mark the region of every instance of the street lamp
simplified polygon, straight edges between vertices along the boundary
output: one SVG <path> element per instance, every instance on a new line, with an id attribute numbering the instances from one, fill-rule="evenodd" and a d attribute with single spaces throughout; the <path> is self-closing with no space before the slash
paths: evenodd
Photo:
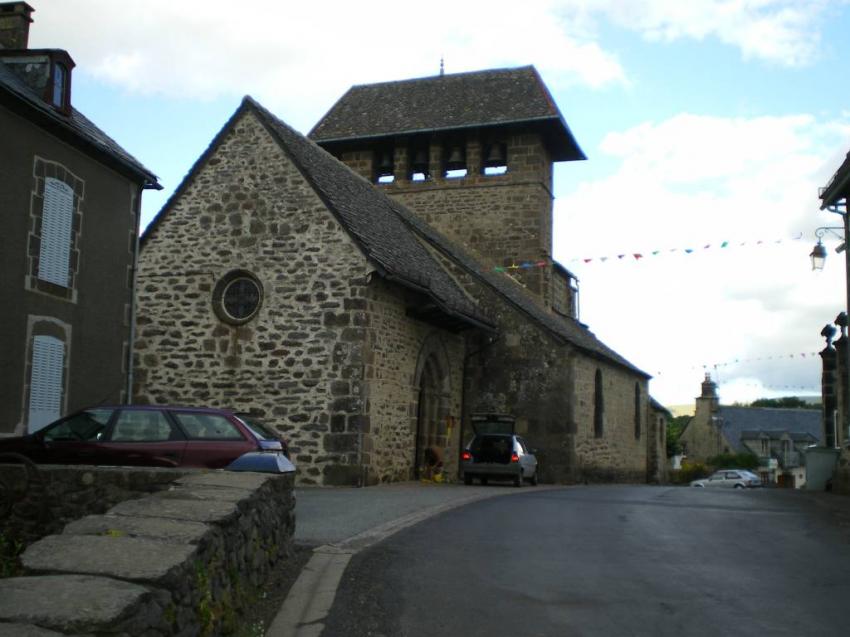
<path id="1" fill-rule="evenodd" d="M 827 252 L 820 239 L 819 239 L 809 256 L 810 256 L 812 264 L 812 271 L 820 271 L 824 268 Z"/>
<path id="2" fill-rule="evenodd" d="M 813 271 L 823 271 L 828 252 L 822 242 L 822 238 L 828 233 L 840 238 L 843 236 L 838 232 L 845 229 L 842 227 L 820 227 L 815 230 L 815 235 L 818 240 L 812 251 L 809 255 L 811 259 Z M 845 251 L 846 244 L 842 242 L 836 249 L 836 253 L 840 253 Z M 850 274 L 850 267 L 848 271 Z"/>

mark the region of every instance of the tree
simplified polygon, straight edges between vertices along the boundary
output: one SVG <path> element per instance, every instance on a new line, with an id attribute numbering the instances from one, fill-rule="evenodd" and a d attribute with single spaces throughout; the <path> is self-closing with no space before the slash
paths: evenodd
<path id="1" fill-rule="evenodd" d="M 789 408 L 812 409 L 817 410 L 821 409 L 821 403 L 816 403 L 808 402 L 796 396 L 787 396 L 789 397 L 771 398 L 761 398 L 754 401 L 749 405 L 752 407 L 782 408 Z"/>
<path id="2" fill-rule="evenodd" d="M 666 451 L 668 458 L 681 453 L 681 447 L 679 439 L 684 429 L 692 417 L 686 415 L 684 416 L 678 416 L 674 417 L 667 422 Z"/>
<path id="3" fill-rule="evenodd" d="M 723 454 L 709 458 L 707 462 L 716 469 L 730 469 L 734 468 L 745 469 L 757 469 L 760 463 L 758 457 L 750 453 L 742 453 L 738 454 Z"/>

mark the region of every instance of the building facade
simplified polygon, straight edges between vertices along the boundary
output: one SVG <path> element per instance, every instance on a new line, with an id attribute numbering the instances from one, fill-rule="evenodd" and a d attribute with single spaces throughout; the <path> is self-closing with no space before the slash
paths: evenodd
<path id="1" fill-rule="evenodd" d="M 706 373 L 700 397 L 696 398 L 696 411 L 679 438 L 685 456 L 692 461 L 706 462 L 718 455 L 747 454 L 757 457 L 759 461 L 758 473 L 766 483 L 798 488 L 806 485 L 806 450 L 813 445 L 823 444 L 820 410 L 777 408 L 731 407 L 720 405 L 716 385 Z"/>
<path id="2" fill-rule="evenodd" d="M 141 402 L 187 402 L 229 407 L 261 417 L 288 437 L 302 484 L 369 484 L 424 476 L 425 450 L 437 450 L 451 479 L 457 476 L 458 456 L 471 431 L 465 426 L 472 412 L 507 412 L 517 417 L 517 429 L 540 451 L 542 480 L 563 482 L 578 479 L 642 481 L 660 478 L 656 460 L 664 450 L 648 391 L 649 377 L 598 340 L 575 316 L 575 278 L 551 260 L 551 159 L 582 157 L 552 102 L 544 123 L 532 124 L 533 112 L 491 125 L 487 155 L 499 170 L 487 175 L 460 160 L 477 161 L 471 126 L 459 155 L 448 149 L 432 119 L 428 144 L 374 140 L 356 129 L 340 148 L 319 140 L 333 155 L 288 127 L 247 97 L 145 233 L 140 259 L 136 353 L 136 399 Z M 481 89 L 480 79 L 520 86 L 522 95 L 548 95 L 533 68 L 442 77 L 453 82 L 443 97 Z M 394 105 L 405 112 L 426 113 L 431 106 L 414 100 Z M 429 163 L 409 163 L 424 153 Z M 498 228 L 509 217 L 514 229 Z"/>
<path id="3" fill-rule="evenodd" d="M 835 470 L 830 485 L 834 490 L 844 493 L 850 493 L 850 380 L 850 364 L 848 364 L 848 318 L 847 314 L 850 310 L 850 304 L 835 322 L 840 332 L 840 336 L 831 352 L 831 346 L 828 339 L 826 351 L 828 355 L 821 354 L 824 364 L 824 376 L 823 391 L 825 446 L 835 450 L 836 457 Z M 820 189 L 819 196 L 821 203 L 820 208 L 841 215 L 845 244 L 850 235 L 850 219 L 847 206 L 848 196 L 850 196 L 850 154 L 849 152 L 826 186 Z M 850 257 L 845 253 L 847 276 L 847 290 L 850 290 Z M 850 292 L 844 291 L 846 303 L 850 303 Z"/>
<path id="4" fill-rule="evenodd" d="M 155 177 L 72 106 L 71 80 L 74 64 L 67 52 L 58 49 L 38 50 L 26 48 L 33 9 L 24 2 L 0 3 L 0 206 L 5 230 L 0 236 L 0 294 L 6 308 L 0 320 L 0 359 L 4 366 L 4 381 L 0 386 L 0 435 L 32 432 L 69 411 L 106 401 L 118 402 L 128 398 L 133 308 L 133 286 L 141 194 L 144 188 L 159 187 Z"/>

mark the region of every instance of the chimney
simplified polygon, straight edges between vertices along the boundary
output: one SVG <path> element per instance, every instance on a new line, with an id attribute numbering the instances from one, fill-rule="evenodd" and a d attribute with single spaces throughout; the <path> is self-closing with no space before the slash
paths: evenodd
<path id="1" fill-rule="evenodd" d="M 6 2 L 0 4 L 0 49 L 26 49 L 28 45 L 29 26 L 32 21 L 31 14 L 34 10 L 31 6 L 24 2 Z"/>
<path id="2" fill-rule="evenodd" d="M 717 391 L 716 393 L 717 384 L 712 381 L 709 373 L 705 373 L 705 378 L 701 386 L 701 398 L 717 399 Z"/>

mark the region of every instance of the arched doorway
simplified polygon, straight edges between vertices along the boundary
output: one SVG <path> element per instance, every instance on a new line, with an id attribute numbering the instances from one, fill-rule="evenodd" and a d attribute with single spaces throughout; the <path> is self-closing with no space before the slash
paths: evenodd
<path id="1" fill-rule="evenodd" d="M 424 470 L 426 466 L 426 455 L 429 449 L 436 451 L 441 460 L 445 461 L 445 452 L 449 443 L 447 421 L 449 414 L 450 381 L 447 358 L 443 345 L 435 335 L 426 339 L 420 353 L 415 382 L 416 417 L 413 468 L 413 477 L 417 479 L 424 476 Z"/>

